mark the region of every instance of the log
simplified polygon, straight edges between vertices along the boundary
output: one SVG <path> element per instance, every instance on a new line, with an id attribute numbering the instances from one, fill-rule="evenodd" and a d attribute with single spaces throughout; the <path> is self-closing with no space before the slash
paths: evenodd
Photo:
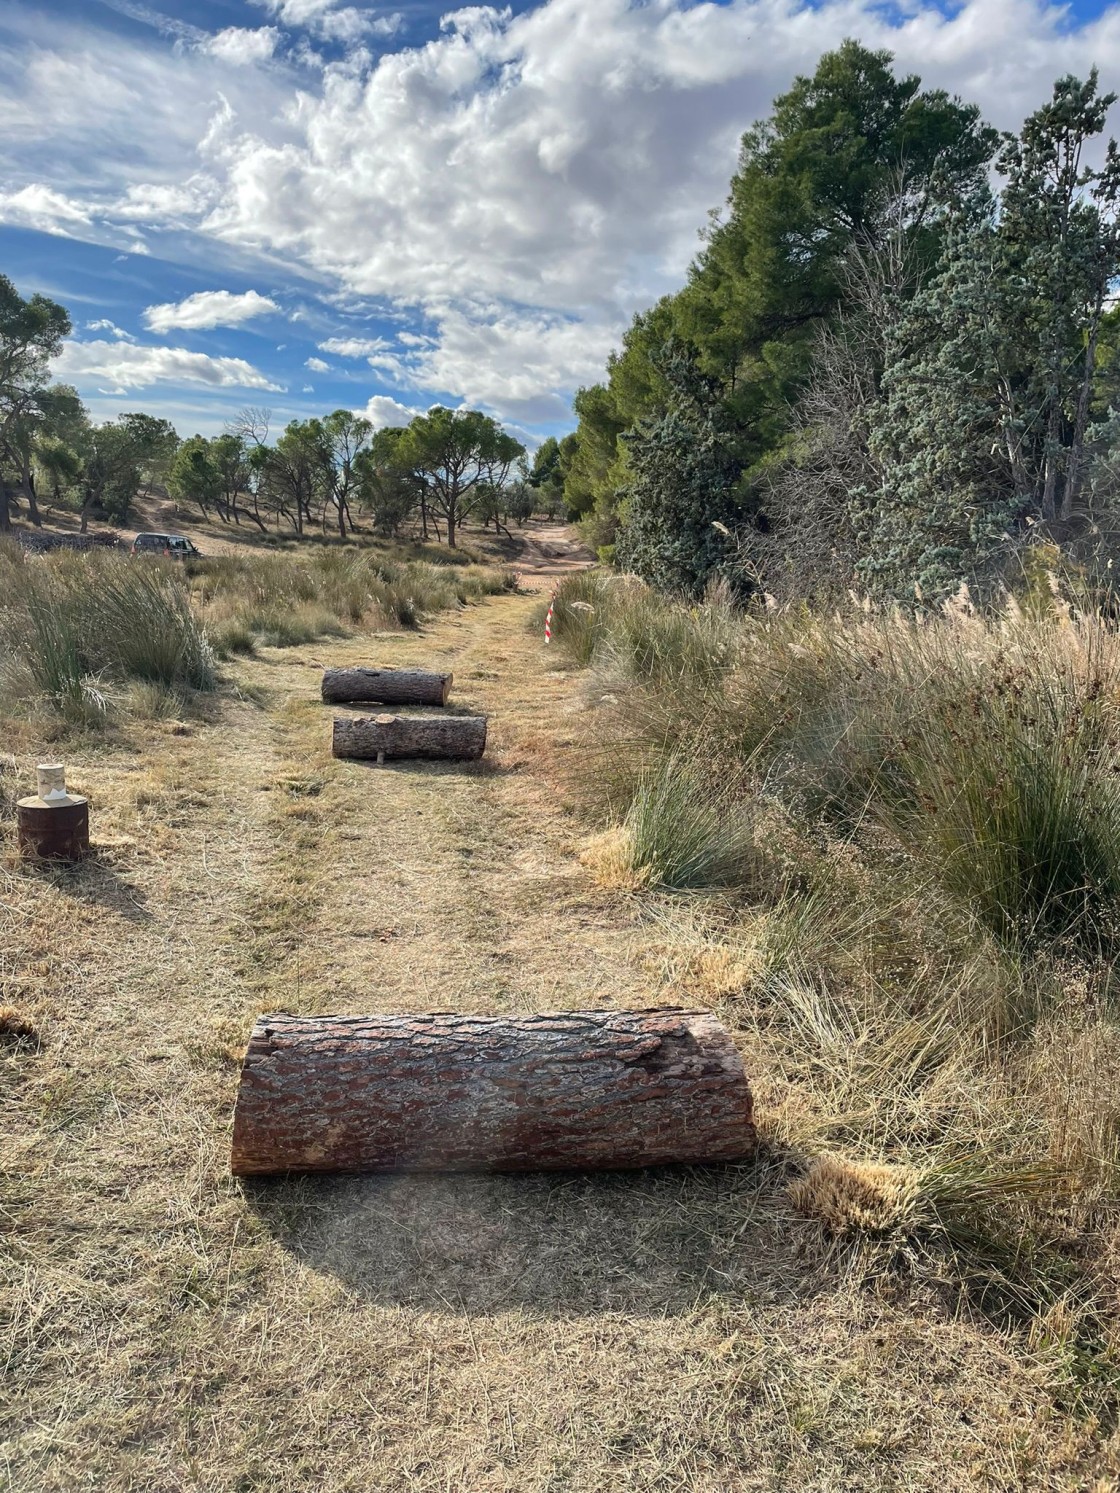
<path id="1" fill-rule="evenodd" d="M 358 702 L 373 702 L 398 705 L 446 705 L 453 680 L 452 674 L 400 669 L 334 668 L 325 670 L 322 682 L 322 700 L 327 703 Z"/>
<path id="2" fill-rule="evenodd" d="M 487 721 L 486 716 L 404 716 L 382 714 L 374 717 L 335 718 L 333 726 L 332 752 L 335 757 L 380 761 L 415 758 L 474 760 L 481 758 L 486 743 Z"/>
<path id="3" fill-rule="evenodd" d="M 725 1029 L 707 1012 L 665 1008 L 629 1011 L 582 1011 L 507 1017 L 436 1014 L 303 1017 L 281 1014 L 259 1016 L 248 1044 L 234 1113 L 231 1170 L 237 1176 L 316 1172 L 588 1170 L 738 1160 L 752 1153 L 755 1144 L 751 1094 L 740 1057 Z"/>

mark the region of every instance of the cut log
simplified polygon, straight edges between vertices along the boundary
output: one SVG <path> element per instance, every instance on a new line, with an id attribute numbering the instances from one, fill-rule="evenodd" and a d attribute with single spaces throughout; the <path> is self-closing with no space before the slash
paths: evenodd
<path id="1" fill-rule="evenodd" d="M 383 714 L 373 717 L 336 718 L 334 722 L 332 750 L 335 757 L 379 761 L 416 758 L 476 760 L 482 757 L 486 742 L 487 720 L 485 716 L 403 716 Z"/>
<path id="2" fill-rule="evenodd" d="M 295 1172 L 500 1171 L 633 1168 L 666 1163 L 705 1163 L 742 1159 L 755 1149 L 751 1094 L 742 1062 L 726 1030 L 707 1012 L 662 1008 L 636 1011 L 579 1011 L 542 1015 L 495 1017 L 445 1014 L 298 1017 L 284 1014 L 258 1017 L 244 1062 L 233 1122 L 231 1171 L 242 1176 Z"/>
<path id="3" fill-rule="evenodd" d="M 446 705 L 453 679 L 452 674 L 400 669 L 355 668 L 325 669 L 322 684 L 322 698 L 325 703 L 370 702 L 398 705 Z"/>

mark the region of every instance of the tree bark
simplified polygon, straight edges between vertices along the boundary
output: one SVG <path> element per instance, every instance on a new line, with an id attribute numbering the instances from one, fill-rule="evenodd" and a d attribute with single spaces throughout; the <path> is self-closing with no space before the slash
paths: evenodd
<path id="1" fill-rule="evenodd" d="M 304 1017 L 281 1014 L 258 1017 L 247 1050 L 234 1114 L 231 1171 L 240 1176 L 306 1172 L 586 1170 L 739 1160 L 753 1153 L 752 1099 L 742 1062 L 726 1030 L 707 1012 L 668 1009 L 580 1012 L 503 1017 L 438 1014 Z"/>
<path id="2" fill-rule="evenodd" d="M 403 716 L 384 714 L 374 717 L 335 718 L 334 722 L 332 751 L 335 757 L 368 760 L 382 760 L 424 758 L 460 760 L 478 760 L 484 753 L 488 718 L 484 716 Z"/>
<path id="3" fill-rule="evenodd" d="M 357 668 L 335 668 L 324 671 L 321 692 L 325 703 L 352 702 L 374 702 L 393 704 L 445 706 L 454 677 L 449 673 L 444 674 L 417 670 Z"/>

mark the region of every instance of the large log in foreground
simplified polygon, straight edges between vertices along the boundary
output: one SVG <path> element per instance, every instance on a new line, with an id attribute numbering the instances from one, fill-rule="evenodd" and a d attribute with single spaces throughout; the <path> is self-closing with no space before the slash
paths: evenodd
<path id="1" fill-rule="evenodd" d="M 446 705 L 453 680 L 452 674 L 400 669 L 355 668 L 330 668 L 324 671 L 321 690 L 323 701 L 327 703 L 358 702 L 373 702 L 397 705 Z"/>
<path id="2" fill-rule="evenodd" d="M 481 758 L 486 743 L 487 721 L 486 716 L 404 716 L 382 714 L 374 717 L 338 718 L 334 720 L 332 750 L 335 757 L 378 761 L 416 758 L 474 760 Z"/>
<path id="3" fill-rule="evenodd" d="M 633 1168 L 666 1163 L 702 1163 L 742 1159 L 755 1149 L 751 1094 L 740 1057 L 725 1029 L 709 1013 L 664 1008 L 632 1011 L 579 1011 L 543 1015 L 492 1017 L 445 1014 L 298 1017 L 284 1014 L 258 1017 L 245 1058 L 234 1116 L 231 1171 L 242 1176 L 293 1172 L 490 1171 Z"/>

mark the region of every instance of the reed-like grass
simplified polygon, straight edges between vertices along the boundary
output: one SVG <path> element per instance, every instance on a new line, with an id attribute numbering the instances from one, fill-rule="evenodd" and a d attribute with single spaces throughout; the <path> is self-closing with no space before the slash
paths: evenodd
<path id="1" fill-rule="evenodd" d="M 512 588 L 516 581 L 511 571 L 472 564 L 440 565 L 429 559 L 397 559 L 373 549 L 327 548 L 305 553 L 260 553 L 209 558 L 192 568 L 191 586 L 195 604 L 206 628 L 229 651 L 246 651 L 245 635 L 267 646 L 293 646 L 357 626 L 410 629 L 420 626 L 425 618 Z"/>
<path id="2" fill-rule="evenodd" d="M 254 653 L 259 646 L 292 647 L 352 629 L 414 628 L 441 610 L 463 606 L 515 586 L 513 573 L 472 564 L 439 565 L 427 557 L 398 559 L 375 550 L 324 548 L 307 553 L 265 552 L 210 558 L 184 569 L 104 551 L 27 556 L 12 543 L 0 545 L 0 623 L 3 627 L 0 691 L 9 711 L 22 714 L 43 707 L 67 727 L 94 728 L 119 712 L 136 714 L 142 702 L 214 689 L 217 680 L 215 660 Z M 136 682 L 158 687 L 150 694 L 125 688 Z"/>
<path id="3" fill-rule="evenodd" d="M 629 890 L 656 900 L 658 888 L 718 889 L 706 932 L 696 933 L 701 904 L 660 912 L 668 979 L 695 999 L 697 975 L 743 1035 L 771 1141 L 805 1172 L 794 1198 L 835 1235 L 887 1238 L 1001 1309 L 1045 1315 L 1067 1289 L 1099 1327 L 1108 1314 L 1091 1259 L 1120 1243 L 1118 1223 L 1108 1204 L 1120 1164 L 1113 1098 L 1120 1037 L 1113 966 L 1120 951 L 1120 641 L 1098 622 L 1059 616 L 949 614 L 921 621 L 894 615 L 735 614 L 720 597 L 696 609 L 656 595 L 631 579 L 584 578 L 563 582 L 556 599 L 557 641 L 587 673 L 591 725 L 580 758 L 586 805 L 609 824 L 600 841 L 627 864 Z"/>
<path id="4" fill-rule="evenodd" d="M 192 610 L 184 578 L 168 568 L 133 564 L 122 556 L 102 554 L 28 557 L 9 552 L 4 558 L 2 616 L 5 643 L 2 686 L 6 696 L 29 705 L 42 701 L 70 725 L 94 726 L 107 715 L 115 687 L 140 680 L 171 691 L 211 691 L 217 683 L 213 653 Z"/>

